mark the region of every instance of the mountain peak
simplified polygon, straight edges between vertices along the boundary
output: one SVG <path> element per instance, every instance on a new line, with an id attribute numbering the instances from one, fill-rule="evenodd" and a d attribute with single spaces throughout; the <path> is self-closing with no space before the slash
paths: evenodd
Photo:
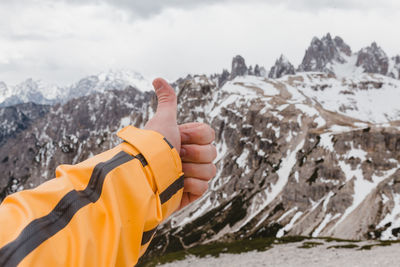
<path id="1" fill-rule="evenodd" d="M 360 50 L 357 55 L 357 59 L 356 66 L 363 68 L 365 72 L 370 73 L 376 73 L 384 75 L 387 75 L 389 70 L 389 59 L 387 55 L 382 48 L 378 46 L 376 42 L 374 42 L 368 47 L 366 47 Z"/>
<path id="2" fill-rule="evenodd" d="M 306 51 L 306 53 L 301 64 L 298 69 L 300 71 L 313 71 L 326 72 L 331 73 L 332 71 L 328 66 L 328 64 L 341 63 L 347 63 L 346 57 L 351 56 L 351 48 L 344 42 L 342 38 L 337 36 L 333 40 L 330 33 L 329 33 L 321 39 L 314 37 L 309 47 Z"/>
<path id="3" fill-rule="evenodd" d="M 248 69 L 246 65 L 245 60 L 241 55 L 238 55 L 233 58 L 232 62 L 231 75 L 230 79 L 233 79 L 238 76 L 242 76 L 247 75 L 248 71 Z"/>
<path id="4" fill-rule="evenodd" d="M 291 75 L 295 74 L 295 68 L 283 54 L 282 53 L 278 60 L 276 60 L 275 64 L 270 70 L 268 77 L 274 79 L 280 78 L 281 77 L 285 75 Z"/>
<path id="5" fill-rule="evenodd" d="M 280 62 L 287 63 L 290 61 L 285 57 L 287 56 L 285 56 L 282 54 L 281 54 L 278 60 Z"/>
<path id="6" fill-rule="evenodd" d="M 330 33 L 327 33 L 326 36 L 325 35 L 322 39 L 322 41 L 326 40 L 327 41 L 332 41 L 332 38 Z"/>

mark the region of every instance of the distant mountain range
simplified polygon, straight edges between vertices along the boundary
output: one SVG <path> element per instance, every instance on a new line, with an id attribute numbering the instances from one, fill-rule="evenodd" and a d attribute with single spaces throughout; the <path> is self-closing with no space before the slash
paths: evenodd
<path id="1" fill-rule="evenodd" d="M 32 102 L 38 104 L 47 104 L 64 103 L 71 99 L 89 95 L 96 93 L 101 93 L 110 90 L 122 90 L 130 86 L 144 90 L 151 90 L 151 85 L 141 74 L 134 72 L 125 70 L 123 71 L 109 71 L 85 77 L 73 84 L 68 86 L 62 87 L 52 84 L 46 84 L 45 82 L 38 80 L 28 79 L 18 85 L 8 87 L 4 82 L 0 82 L 0 107 L 9 106 L 23 103 Z"/>

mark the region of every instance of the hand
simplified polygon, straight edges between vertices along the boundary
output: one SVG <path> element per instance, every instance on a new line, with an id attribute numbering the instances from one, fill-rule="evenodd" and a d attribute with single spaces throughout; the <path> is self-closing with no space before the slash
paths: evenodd
<path id="1" fill-rule="evenodd" d="M 176 95 L 173 89 L 164 79 L 158 78 L 153 81 L 153 85 L 155 89 L 158 101 L 157 109 L 154 117 L 145 124 L 145 129 L 153 130 L 158 132 L 164 136 L 175 148 L 181 154 L 183 171 L 185 175 L 184 184 L 184 192 L 180 207 L 180 209 L 202 196 L 208 188 L 208 181 L 216 175 L 216 167 L 212 162 L 216 157 L 216 148 L 211 144 L 215 138 L 215 133 L 208 125 L 201 123 L 190 123 L 178 126 L 176 118 L 177 110 L 177 100 Z"/>
<path id="2" fill-rule="evenodd" d="M 215 146 L 211 144 L 215 138 L 215 132 L 211 127 L 203 123 L 188 123 L 179 126 L 181 138 L 181 151 L 180 153 L 182 161 L 183 170 L 185 175 L 184 184 L 184 192 L 181 203 L 180 209 L 196 200 L 206 192 L 208 188 L 208 181 L 216 175 L 216 166 L 211 162 L 216 158 L 217 154 Z"/>

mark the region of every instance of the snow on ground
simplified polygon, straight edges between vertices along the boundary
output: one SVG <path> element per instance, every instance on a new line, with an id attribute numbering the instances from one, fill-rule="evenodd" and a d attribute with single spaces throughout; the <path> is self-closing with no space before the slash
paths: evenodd
<path id="1" fill-rule="evenodd" d="M 308 105 L 300 104 L 296 104 L 296 108 L 300 110 L 311 118 L 314 118 L 314 120 L 317 124 L 317 126 L 318 128 L 323 126 L 326 125 L 326 121 L 321 117 L 319 112 L 314 108 Z"/>
<path id="2" fill-rule="evenodd" d="M 221 109 L 226 107 L 238 100 L 239 96 L 237 95 L 229 95 L 229 97 L 227 99 L 223 100 L 221 104 L 217 105 L 217 107 L 212 110 L 209 114 L 210 117 L 212 118 L 217 116 L 221 114 Z"/>
<path id="3" fill-rule="evenodd" d="M 232 84 L 242 84 L 246 89 L 246 86 L 251 93 L 252 94 L 258 92 L 253 89 L 249 89 L 250 88 L 258 88 L 262 90 L 265 95 L 270 96 L 279 95 L 280 92 L 276 87 L 269 83 L 267 83 L 263 77 L 249 76 L 237 76 L 232 82 Z M 242 85 L 240 90 L 239 88 L 239 93 L 244 91 Z"/>
<path id="4" fill-rule="evenodd" d="M 332 140 L 332 134 L 328 133 L 323 133 L 325 134 L 321 134 L 320 137 L 321 138 L 320 141 L 319 145 L 330 151 L 334 152 L 335 151 L 333 145 L 331 138 Z"/>
<path id="5" fill-rule="evenodd" d="M 249 151 L 248 149 L 244 149 L 244 150 L 240 156 L 236 159 L 236 162 L 240 168 L 245 168 L 247 165 L 247 159 L 249 155 Z"/>
<path id="6" fill-rule="evenodd" d="M 394 237 L 392 231 L 393 229 L 398 228 L 400 227 L 400 195 L 398 194 L 394 194 L 393 198 L 394 204 L 394 206 L 390 213 L 388 213 L 382 221 L 378 224 L 377 228 L 380 228 L 385 226 L 386 224 L 391 223 L 390 227 L 388 227 L 385 231 L 381 233 L 381 239 L 384 240 L 397 240 L 397 237 Z"/>
<path id="7" fill-rule="evenodd" d="M 361 67 L 356 67 L 356 64 L 358 56 L 357 54 L 354 54 L 349 57 L 343 53 L 341 53 L 341 57 L 343 57 L 347 62 L 343 64 L 343 63 L 336 62 L 333 64 L 329 64 L 330 66 L 326 67 L 331 69 L 332 71 L 339 79 L 351 76 L 356 76 L 361 75 L 364 73 L 364 69 Z"/>
<path id="8" fill-rule="evenodd" d="M 362 74 L 348 78 L 344 78 L 338 79 L 334 77 L 330 78 L 326 77 L 322 79 L 318 73 L 302 73 L 298 75 L 304 79 L 304 82 L 297 82 L 296 86 L 302 93 L 320 103 L 325 109 L 336 112 L 368 122 L 383 123 L 392 120 L 396 120 L 400 119 L 400 107 L 397 100 L 400 98 L 400 81 L 395 79 L 379 75 Z M 382 84 L 382 88 L 374 88 L 378 84 Z M 368 89 L 359 88 L 361 85 L 368 87 Z"/>

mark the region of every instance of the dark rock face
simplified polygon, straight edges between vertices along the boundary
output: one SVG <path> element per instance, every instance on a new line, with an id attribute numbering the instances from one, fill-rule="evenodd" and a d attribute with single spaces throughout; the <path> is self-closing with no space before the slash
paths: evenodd
<path id="1" fill-rule="evenodd" d="M 224 83 L 229 80 L 230 74 L 228 71 L 229 70 L 224 69 L 221 75 L 219 76 L 218 81 L 219 86 L 223 86 Z"/>
<path id="2" fill-rule="evenodd" d="M 242 56 L 238 55 L 237 56 L 233 58 L 232 63 L 231 74 L 230 78 L 231 80 L 238 76 L 243 76 L 248 74 L 248 69 L 246 65 L 245 60 Z"/>
<path id="3" fill-rule="evenodd" d="M 363 49 L 358 52 L 358 56 L 356 66 L 360 66 L 363 67 L 364 71 L 368 73 L 376 73 L 384 75 L 387 75 L 389 66 L 389 59 L 385 52 L 374 42 L 370 46 Z"/>
<path id="4" fill-rule="evenodd" d="M 337 36 L 334 39 L 334 43 L 339 51 L 343 53 L 347 56 L 351 56 L 352 52 L 352 51 L 349 45 L 347 45 L 341 37 Z"/>
<path id="5" fill-rule="evenodd" d="M 335 37 L 333 40 L 329 33 L 320 40 L 316 36 L 312 41 L 310 46 L 307 50 L 302 62 L 297 71 L 312 71 L 327 72 L 331 72 L 331 70 L 327 68 L 327 64 L 336 62 L 341 63 L 345 63 L 346 59 L 342 55 L 351 56 L 351 48 L 339 37 Z"/>
<path id="6" fill-rule="evenodd" d="M 256 64 L 254 70 L 254 75 L 259 77 L 260 75 L 261 77 L 261 70 L 258 64 Z"/>
<path id="7" fill-rule="evenodd" d="M 294 66 L 287 60 L 285 56 L 281 55 L 281 56 L 275 63 L 275 64 L 271 69 L 269 73 L 268 77 L 274 79 L 280 78 L 285 75 L 293 75 L 296 73 L 295 70 Z"/>
<path id="8" fill-rule="evenodd" d="M 50 106 L 40 105 L 32 103 L 28 103 L 26 104 L 20 104 L 15 106 L 0 108 L 0 148 L 10 138 L 16 138 L 17 134 L 25 130 L 36 120 L 46 115 L 50 109 Z"/>
<path id="9" fill-rule="evenodd" d="M 394 57 L 391 59 L 392 63 L 392 67 L 389 71 L 389 76 L 396 79 L 400 79 L 400 57 L 399 55 L 395 57 Z"/>

